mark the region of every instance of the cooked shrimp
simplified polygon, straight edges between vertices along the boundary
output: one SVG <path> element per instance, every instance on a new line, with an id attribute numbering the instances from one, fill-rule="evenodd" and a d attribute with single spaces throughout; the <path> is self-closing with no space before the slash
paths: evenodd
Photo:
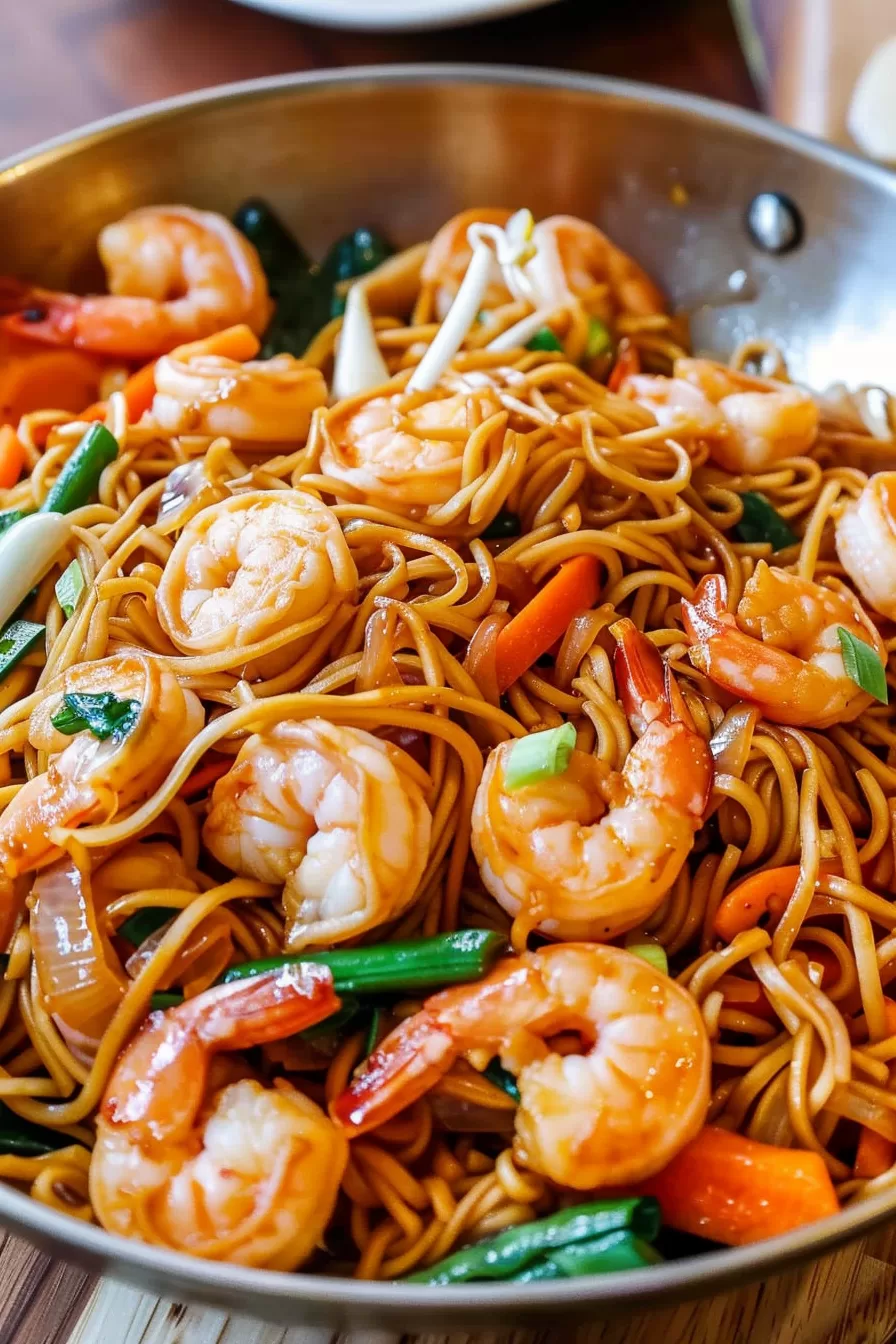
<path id="1" fill-rule="evenodd" d="M 31 338 L 130 359 L 149 359 L 230 326 L 244 322 L 258 335 L 266 329 L 272 309 L 265 277 L 255 248 L 222 216 L 181 206 L 154 206 L 138 209 L 100 231 L 98 248 L 106 273 L 110 295 L 84 297 L 38 290 L 24 291 L 21 304 L 26 310 L 5 319 L 7 327 Z"/>
<path id="2" fill-rule="evenodd" d="M 164 662 L 139 650 L 132 650 L 95 662 L 76 664 L 47 687 L 44 699 L 31 714 L 28 737 L 33 748 L 50 754 L 47 771 L 27 781 L 0 816 L 0 867 L 10 878 L 53 862 L 60 852 L 50 839 L 53 827 L 75 827 L 86 822 L 109 819 L 122 808 L 152 793 L 179 755 L 204 725 L 204 711 L 195 693 L 183 690 Z M 121 737 L 114 732 L 102 741 L 87 728 L 67 736 L 54 726 L 51 719 L 63 705 L 63 695 L 99 695 L 109 692 L 122 701 L 137 701 L 136 721 Z"/>
<path id="3" fill-rule="evenodd" d="M 606 285 L 615 315 L 646 316 L 665 313 L 666 307 L 662 293 L 639 264 L 592 224 L 573 216 L 557 215 L 545 219 L 536 225 L 533 237 L 536 253 L 524 270 L 535 287 L 538 306 L 555 304 L 559 306 L 584 296 L 597 285 Z"/>
<path id="4" fill-rule="evenodd" d="M 652 411 L 659 424 L 706 439 L 713 462 L 731 473 L 755 473 L 782 459 L 807 453 L 817 438 L 820 414 L 813 398 L 801 388 L 778 380 L 751 376 L 709 359 L 676 359 L 672 378 L 637 374 L 626 379 L 621 391 Z"/>
<path id="5" fill-rule="evenodd" d="M 247 648 L 263 654 L 276 650 L 283 658 L 284 635 L 292 631 L 286 645 L 291 657 L 328 621 L 342 604 L 353 600 L 358 579 L 356 569 L 335 514 L 315 497 L 297 489 L 240 493 L 199 511 L 184 528 L 166 563 L 157 594 L 158 621 L 181 653 L 206 656 L 231 650 L 234 663 L 240 663 Z"/>
<path id="6" fill-rule="evenodd" d="M 292 1271 L 316 1249 L 331 1215 L 349 1150 L 343 1134 L 310 1099 L 283 1081 L 268 1089 L 248 1077 L 217 1090 L 209 1075 L 213 1056 L 219 1051 L 237 1051 L 279 1040 L 326 1018 L 340 1006 L 327 968 L 310 965 L 293 965 L 209 990 L 165 1012 L 154 1012 L 119 1058 L 108 1083 L 97 1122 L 97 1141 L 90 1161 L 90 1195 L 97 1217 L 108 1231 L 209 1259 Z"/>
<path id="7" fill-rule="evenodd" d="M 755 705 L 773 722 L 821 729 L 853 720 L 872 703 L 872 698 L 846 674 L 838 630 L 843 629 L 871 647 L 885 666 L 887 652 L 881 637 L 855 597 L 835 580 L 822 585 L 759 561 L 733 616 L 726 608 L 727 588 L 722 575 L 706 575 L 698 586 L 693 602 L 681 602 L 692 663 L 723 689 Z"/>
<path id="8" fill-rule="evenodd" d="M 516 1160 L 563 1186 L 582 1190 L 639 1181 L 661 1169 L 702 1128 L 709 1100 L 710 1046 L 699 1008 L 687 991 L 642 959 L 614 946 L 571 943 L 504 960 L 481 982 L 444 991 L 427 1000 L 422 1011 L 402 1022 L 369 1058 L 365 1069 L 330 1109 L 352 1136 L 385 1122 L 432 1087 L 460 1055 L 472 1051 L 499 1055 L 503 1066 L 516 1074 L 521 1099 L 516 1113 L 514 1149 Z M 569 1030 L 582 1036 L 581 1054 L 552 1053 L 549 1039 Z"/>
<path id="9" fill-rule="evenodd" d="M 429 778 L 403 750 L 356 727 L 338 726 L 319 718 L 298 722 L 284 722 L 246 741 L 230 771 L 216 783 L 202 837 L 213 855 L 234 872 L 284 885 L 283 901 L 287 917 L 285 944 L 288 951 L 340 942 L 396 918 L 411 904 L 428 861 L 432 818 L 424 796 Z"/>
<path id="10" fill-rule="evenodd" d="M 196 355 L 182 359 L 166 355 L 156 363 L 152 418 L 165 435 L 222 435 L 238 441 L 273 443 L 283 442 L 302 443 L 307 437 L 312 411 L 327 402 L 327 388 L 321 372 L 284 353 L 268 360 L 242 363 L 222 356 Z"/>
<path id="11" fill-rule="evenodd" d="M 892 620 L 896 620 L 896 472 L 877 472 L 867 481 L 858 498 L 848 503 L 836 524 L 835 543 L 840 562 L 866 602 L 877 611 Z"/>
<path id="12" fill-rule="evenodd" d="M 448 220 L 432 239 L 421 269 L 420 278 L 422 285 L 431 289 L 436 317 L 440 322 L 444 319 L 460 287 L 472 256 L 472 248 L 467 237 L 469 226 L 482 223 L 503 229 L 513 214 L 508 208 L 475 207 L 462 212 Z M 511 296 L 502 278 L 496 262 L 492 281 L 483 299 L 483 308 L 489 310 L 511 301 Z"/>
<path id="13" fill-rule="evenodd" d="M 538 929 L 556 938 L 606 940 L 640 924 L 657 908 L 685 863 L 706 808 L 713 775 L 710 751 L 695 730 L 678 688 L 654 647 L 627 620 L 612 627 L 619 642 L 616 654 L 616 680 L 629 717 L 643 735 L 629 753 L 621 774 L 613 772 L 595 757 L 575 749 L 565 773 L 509 791 L 504 776 L 513 743 L 505 742 L 491 752 L 473 805 L 472 845 L 485 887 L 512 916 L 523 910 L 539 916 Z"/>
<path id="14" fill-rule="evenodd" d="M 503 409 L 493 387 L 488 386 L 452 394 L 442 387 L 429 394 L 400 392 L 392 395 L 348 400 L 334 407 L 322 423 L 323 444 L 320 461 L 321 471 L 358 489 L 367 501 L 406 515 L 447 502 L 461 487 L 466 445 L 473 428 Z"/>

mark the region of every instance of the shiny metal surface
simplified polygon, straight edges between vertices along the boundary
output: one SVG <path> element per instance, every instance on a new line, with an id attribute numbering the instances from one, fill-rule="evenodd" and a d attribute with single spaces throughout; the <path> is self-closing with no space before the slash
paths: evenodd
<path id="1" fill-rule="evenodd" d="M 744 336 L 772 337 L 785 348 L 794 374 L 820 387 L 836 379 L 896 386 L 896 249 L 896 176 L 737 109 L 642 86 L 553 73 L 483 67 L 400 67 L 265 80 L 175 100 L 88 129 L 0 167 L 0 268 L 54 285 L 90 284 L 96 267 L 93 241 L 100 226 L 141 203 L 181 201 L 229 212 L 249 193 L 268 196 L 310 249 L 321 253 L 335 235 L 364 221 L 380 225 L 400 244 L 424 238 L 453 211 L 470 204 L 527 204 L 538 214 L 569 211 L 593 218 L 652 271 L 677 305 L 691 311 L 696 345 L 726 353 Z M 291 1323 L 443 1330 L 608 1315 L 713 1293 L 785 1270 L 831 1250 L 891 1217 L 892 1204 L 880 1199 L 773 1242 L 619 1275 L 539 1285 L 468 1285 L 457 1291 L 256 1271 L 196 1260 L 105 1235 L 0 1185 L 0 1222 L 47 1250 L 160 1293 Z M 793 199 L 805 226 L 801 244 L 782 256 L 755 247 L 745 226 L 748 205 L 758 193 L 778 191 Z"/>

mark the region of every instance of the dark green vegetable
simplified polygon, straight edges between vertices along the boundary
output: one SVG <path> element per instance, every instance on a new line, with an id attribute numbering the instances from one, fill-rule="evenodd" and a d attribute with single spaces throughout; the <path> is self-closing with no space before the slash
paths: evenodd
<path id="1" fill-rule="evenodd" d="M 851 632 L 841 626 L 836 629 L 842 651 L 844 669 L 848 677 L 858 686 L 883 704 L 888 704 L 888 686 L 886 680 L 885 669 L 874 649 Z"/>
<path id="2" fill-rule="evenodd" d="M 6 676 L 24 656 L 28 654 L 45 635 L 45 625 L 19 619 L 9 622 L 0 632 L 0 679 Z"/>
<path id="3" fill-rule="evenodd" d="M 521 532 L 521 521 L 518 515 L 507 510 L 501 510 L 481 533 L 481 539 L 485 540 L 498 539 L 504 539 L 519 536 Z"/>
<path id="4" fill-rule="evenodd" d="M 104 469 L 117 458 L 119 449 L 117 441 L 104 424 L 96 423 L 87 430 L 58 477 L 41 507 L 41 511 L 67 513 L 82 507 L 91 501 L 97 493 L 101 475 Z"/>
<path id="5" fill-rule="evenodd" d="M 137 948 L 171 919 L 181 912 L 177 909 L 164 907 L 144 907 L 131 916 L 118 927 L 116 933 Z"/>
<path id="6" fill-rule="evenodd" d="M 61 1132 L 32 1123 L 18 1116 L 4 1104 L 0 1102 L 0 1153 L 26 1157 L 40 1156 L 74 1144 L 78 1141 Z"/>
<path id="7" fill-rule="evenodd" d="M 329 282 L 332 288 L 346 281 L 368 273 L 373 270 L 392 255 L 394 250 L 388 242 L 376 231 L 367 227 L 362 227 L 342 237 L 334 244 L 321 266 L 321 277 Z M 331 298 L 330 317 L 340 316 L 344 312 L 345 300 L 342 295 L 334 293 Z"/>
<path id="8" fill-rule="evenodd" d="M 738 541 L 751 544 L 766 542 L 771 544 L 773 551 L 779 551 L 795 544 L 798 539 L 786 522 L 763 495 L 753 492 L 745 492 L 740 496 L 743 506 L 743 514 L 740 522 L 733 528 Z"/>
<path id="9" fill-rule="evenodd" d="M 167 992 L 157 991 L 151 997 L 150 1006 L 152 1011 L 161 1010 L 166 1010 L 172 1007 L 178 1006 L 184 1001 L 182 992 L 176 991 L 171 991 Z"/>
<path id="10" fill-rule="evenodd" d="M 25 511 L 17 509 L 0 510 L 0 537 L 24 517 L 29 516 L 29 511 Z"/>
<path id="11" fill-rule="evenodd" d="M 312 265 L 311 260 L 294 237 L 283 224 L 270 205 L 260 198 L 250 198 L 241 205 L 233 216 L 233 224 L 256 248 L 273 297 L 277 298 L 298 272 L 308 272 Z"/>
<path id="12" fill-rule="evenodd" d="M 221 978 L 225 984 L 286 965 L 300 963 L 322 964 L 331 968 L 336 993 L 385 993 L 428 988 L 476 980 L 482 977 L 507 947 L 507 939 L 492 930 L 469 929 L 432 937 L 367 947 L 295 954 L 255 961 L 232 967 Z"/>
<path id="13" fill-rule="evenodd" d="M 304 1039 L 312 1042 L 332 1036 L 344 1034 L 345 1029 L 362 1012 L 362 1006 L 360 1001 L 356 996 L 344 993 L 341 997 L 341 1006 L 335 1013 L 299 1033 Z"/>
<path id="14" fill-rule="evenodd" d="M 66 735 L 72 735 L 87 729 L 101 741 L 112 738 L 113 742 L 120 742 L 134 728 L 142 705 L 137 700 L 121 700 L 110 692 L 95 693 L 67 693 L 63 695 L 63 705 L 51 718 L 51 722 L 56 729 Z"/>
<path id="15" fill-rule="evenodd" d="M 613 1272 L 647 1267 L 661 1262 L 662 1258 L 652 1246 L 628 1230 L 618 1230 L 593 1240 L 552 1251 L 520 1273 L 510 1277 L 514 1282 L 531 1282 Z"/>
<path id="16" fill-rule="evenodd" d="M 378 1046 L 383 1035 L 383 1009 L 376 1005 L 372 1010 L 365 1040 L 364 1053 L 364 1059 L 368 1058 Z"/>
<path id="17" fill-rule="evenodd" d="M 564 347 L 552 330 L 548 327 L 542 327 L 529 341 L 525 347 L 531 351 L 562 352 Z"/>
<path id="18" fill-rule="evenodd" d="M 660 1210 L 658 1201 L 651 1197 L 631 1198 L 597 1201 L 567 1209 L 538 1221 L 512 1228 L 494 1237 L 461 1250 L 432 1266 L 409 1277 L 406 1281 L 441 1285 L 478 1280 L 510 1279 L 551 1253 L 576 1244 L 592 1243 L 612 1232 L 625 1230 L 645 1240 L 652 1240 L 660 1228 Z"/>
<path id="19" fill-rule="evenodd" d="M 520 1094 L 516 1079 L 513 1074 L 503 1068 L 498 1059 L 494 1057 L 483 1072 L 483 1076 L 517 1102 L 520 1102 Z"/>
<path id="20" fill-rule="evenodd" d="M 589 319 L 585 353 L 587 358 L 592 359 L 600 355 L 612 353 L 613 348 L 613 341 L 611 333 L 600 319 L 593 317 Z"/>

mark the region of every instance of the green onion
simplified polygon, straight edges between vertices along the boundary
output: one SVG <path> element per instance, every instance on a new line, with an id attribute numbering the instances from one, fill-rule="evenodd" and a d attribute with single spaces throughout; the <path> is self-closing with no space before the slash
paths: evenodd
<path id="1" fill-rule="evenodd" d="M 363 1058 L 368 1058 L 378 1046 L 383 1035 L 383 1024 L 384 1010 L 379 1006 L 374 1006 L 372 1010 L 365 1041 Z"/>
<path id="2" fill-rule="evenodd" d="M 593 317 L 589 319 L 585 351 L 587 358 L 592 359 L 611 352 L 613 348 L 613 340 L 610 332 L 604 323 L 597 318 Z"/>
<path id="3" fill-rule="evenodd" d="M 651 940 L 641 932 L 628 935 L 625 941 L 625 950 L 647 962 L 663 974 L 668 975 L 668 961 L 666 952 L 663 946 L 655 940 Z"/>
<path id="4" fill-rule="evenodd" d="M 841 625 L 837 630 L 841 646 L 844 668 L 847 676 L 857 685 L 881 703 L 888 704 L 888 689 L 884 666 L 873 648 Z"/>
<path id="5" fill-rule="evenodd" d="M 647 1241 L 653 1240 L 659 1230 L 660 1212 L 658 1201 L 650 1196 L 597 1201 L 569 1208 L 541 1220 L 509 1229 L 492 1238 L 463 1249 L 432 1266 L 409 1277 L 405 1281 L 441 1285 L 478 1280 L 504 1280 L 512 1278 L 548 1254 L 578 1244 L 588 1244 L 615 1231 L 627 1231 Z"/>
<path id="6" fill-rule="evenodd" d="M 550 327 L 544 326 L 526 343 L 526 348 L 531 351 L 552 352 L 562 352 L 564 347 Z"/>
<path id="7" fill-rule="evenodd" d="M 76 558 L 68 566 L 57 581 L 55 587 L 55 592 L 57 599 L 67 618 L 73 615 L 79 600 L 86 586 L 83 574 L 79 563 Z"/>
<path id="8" fill-rule="evenodd" d="M 170 1008 L 178 1006 L 184 1001 L 182 992 L 178 991 L 174 991 L 166 992 L 158 991 L 153 993 L 151 997 L 150 1006 L 152 1011 L 164 1011 Z"/>
<path id="9" fill-rule="evenodd" d="M 518 515 L 507 510 L 500 510 L 480 535 L 482 540 L 495 540 L 515 537 L 521 534 L 521 521 Z"/>
<path id="10" fill-rule="evenodd" d="M 117 928 L 116 933 L 135 947 L 138 947 L 181 911 L 177 908 L 157 907 L 144 907 L 133 914 Z"/>
<path id="11" fill-rule="evenodd" d="M 63 697 L 63 705 L 51 718 L 52 725 L 63 734 L 72 735 L 87 729 L 102 742 L 111 737 L 114 742 L 121 742 L 136 724 L 142 704 L 135 700 L 120 700 L 111 692 L 95 693 L 66 693 Z"/>
<path id="12" fill-rule="evenodd" d="M 490 930 L 468 929 L 421 939 L 348 949 L 294 954 L 245 963 L 230 968 L 221 979 L 225 983 L 255 975 L 286 965 L 302 963 L 324 964 L 331 969 L 336 993 L 381 993 L 430 988 L 480 979 L 507 948 L 506 938 Z"/>
<path id="13" fill-rule="evenodd" d="M 751 544 L 760 543 L 770 543 L 775 553 L 795 544 L 799 540 L 787 523 L 763 495 L 753 492 L 744 492 L 740 497 L 743 507 L 742 519 L 733 528 L 738 541 Z"/>
<path id="14" fill-rule="evenodd" d="M 97 493 L 100 478 L 104 469 L 118 457 L 119 447 L 117 440 L 103 424 L 95 423 L 87 430 L 62 470 L 41 507 L 41 512 L 55 512 L 66 514 L 82 507 L 91 501 Z"/>
<path id="15" fill-rule="evenodd" d="M 541 1259 L 519 1274 L 511 1276 L 513 1282 L 532 1282 L 614 1272 L 647 1267 L 661 1262 L 662 1258 L 654 1248 L 629 1230 L 617 1230 L 602 1237 L 549 1252 Z"/>
<path id="16" fill-rule="evenodd" d="M 520 1094 L 516 1078 L 500 1064 L 499 1059 L 493 1058 L 483 1072 L 483 1076 L 519 1104 Z"/>
<path id="17" fill-rule="evenodd" d="M 0 536 L 1 536 L 24 517 L 29 516 L 30 511 L 25 511 L 18 509 L 9 509 L 0 511 Z"/>
<path id="18" fill-rule="evenodd" d="M 28 1157 L 40 1156 L 79 1142 L 70 1136 L 54 1129 L 44 1127 L 24 1119 L 13 1112 L 4 1104 L 0 1102 L 0 1153 Z"/>
<path id="19" fill-rule="evenodd" d="M 530 734 L 514 742 L 504 768 L 504 786 L 506 790 L 513 791 L 540 781 L 563 774 L 568 767 L 572 752 L 576 743 L 576 732 L 574 726 L 568 723 L 559 727 Z"/>
<path id="20" fill-rule="evenodd" d="M 14 620 L 6 625 L 0 632 L 0 679 L 4 678 L 16 665 L 24 657 L 32 650 L 45 635 L 45 626 L 25 620 Z"/>

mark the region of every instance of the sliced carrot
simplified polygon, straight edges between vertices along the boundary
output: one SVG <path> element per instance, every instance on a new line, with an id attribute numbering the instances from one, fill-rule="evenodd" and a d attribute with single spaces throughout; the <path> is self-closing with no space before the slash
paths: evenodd
<path id="1" fill-rule="evenodd" d="M 253 359 L 260 349 L 260 341 L 246 324 L 238 324 L 213 334 L 201 340 L 182 345 L 171 351 L 171 357 L 181 360 L 200 355 L 225 357 L 241 362 Z"/>
<path id="2" fill-rule="evenodd" d="M 600 592 L 598 559 L 590 555 L 580 555 L 564 563 L 545 585 L 499 633 L 496 642 L 496 671 L 499 690 L 503 692 L 537 661 L 564 633 L 573 617 L 594 605 Z"/>
<path id="3" fill-rule="evenodd" d="M 717 1127 L 707 1126 L 660 1172 L 640 1185 L 640 1192 L 653 1195 L 660 1201 L 663 1224 L 728 1245 L 741 1245 L 769 1238 L 837 1213 L 840 1208 L 830 1175 L 817 1153 L 763 1144 Z"/>
<path id="4" fill-rule="evenodd" d="M 766 995 L 763 987 L 758 981 L 745 979 L 734 975 L 724 975 L 716 983 L 715 988 L 724 994 L 725 1008 L 743 1009 L 752 1015 L 771 1020 L 775 1018 L 776 1014 Z"/>
<path id="5" fill-rule="evenodd" d="M 207 762 L 188 777 L 178 791 L 179 795 L 186 798 L 197 797 L 220 778 L 227 773 L 233 764 L 233 757 L 226 757 Z"/>
<path id="6" fill-rule="evenodd" d="M 800 872 L 798 864 L 759 871 L 748 877 L 724 897 L 717 910 L 713 925 L 715 933 L 726 942 L 731 942 L 738 933 L 756 927 L 760 919 L 767 914 L 778 917 L 782 914 L 793 894 Z M 839 864 L 831 862 L 821 864 L 821 870 L 827 873 L 840 871 Z"/>
<path id="7" fill-rule="evenodd" d="M 641 367 L 639 354 L 637 349 L 628 337 L 624 337 L 619 343 L 617 357 L 608 379 L 607 386 L 610 391 L 618 393 L 623 382 L 628 377 L 639 373 Z"/>
<path id="8" fill-rule="evenodd" d="M 25 464 L 25 450 L 18 437 L 14 428 L 10 425 L 5 425 L 0 428 L 0 488 L 9 489 L 18 482 Z"/>
<path id="9" fill-rule="evenodd" d="M 96 397 L 103 365 L 85 353 L 71 350 L 49 350 L 45 347 L 35 347 L 34 353 L 13 357 L 3 363 L 0 369 L 0 423 L 17 424 L 21 416 L 35 410 L 52 409 L 78 413 Z"/>
<path id="10" fill-rule="evenodd" d="M 881 1175 L 892 1167 L 896 1161 L 896 1143 L 873 1130 L 862 1126 L 854 1164 L 853 1173 L 857 1178 L 870 1179 Z M 884 996 L 885 1023 L 888 1034 L 896 1036 L 896 1001 Z"/>

